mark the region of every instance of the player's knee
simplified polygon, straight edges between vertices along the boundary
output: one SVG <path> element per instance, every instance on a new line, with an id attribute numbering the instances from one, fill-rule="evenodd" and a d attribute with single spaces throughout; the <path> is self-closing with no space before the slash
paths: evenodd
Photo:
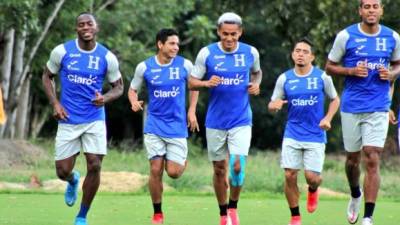
<path id="1" fill-rule="evenodd" d="M 229 162 L 230 166 L 230 178 L 232 186 L 242 186 L 244 182 L 245 174 L 245 168 L 246 160 L 246 156 L 242 155 L 231 155 L 230 158 Z"/>
<path id="2" fill-rule="evenodd" d="M 170 178 L 175 179 L 179 178 L 183 173 L 184 169 L 184 167 L 176 166 L 171 166 L 167 168 L 167 173 Z"/>
<path id="3" fill-rule="evenodd" d="M 357 153 L 349 153 L 346 158 L 346 166 L 357 167 L 360 165 L 361 159 L 359 154 Z"/>
<path id="4" fill-rule="evenodd" d="M 297 172 L 298 174 L 297 170 L 287 169 L 285 169 L 285 179 L 288 181 L 296 181 L 297 179 Z"/>
<path id="5" fill-rule="evenodd" d="M 220 178 L 225 179 L 227 171 L 227 170 L 224 163 L 223 164 L 219 164 L 219 163 L 214 165 L 214 175 L 218 178 Z"/>
<path id="6" fill-rule="evenodd" d="M 100 173 L 101 169 L 101 161 L 95 160 L 94 160 L 90 162 L 89 161 L 87 167 L 88 173 Z"/>
<path id="7" fill-rule="evenodd" d="M 56 173 L 58 178 L 62 180 L 67 180 L 71 173 L 71 171 L 68 171 L 61 168 L 57 168 Z"/>
<path id="8" fill-rule="evenodd" d="M 158 166 L 151 166 L 150 169 L 150 175 L 154 177 L 161 177 L 163 173 L 163 168 Z"/>
<path id="9" fill-rule="evenodd" d="M 306 172 L 306 180 L 308 185 L 315 187 L 315 186 L 319 186 L 321 184 L 322 180 L 322 178 L 319 173 L 311 172 Z"/>

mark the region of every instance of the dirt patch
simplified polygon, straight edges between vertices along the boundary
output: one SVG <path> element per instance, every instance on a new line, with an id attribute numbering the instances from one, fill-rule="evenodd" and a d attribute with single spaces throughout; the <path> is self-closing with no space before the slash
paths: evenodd
<path id="1" fill-rule="evenodd" d="M 141 189 L 145 186 L 147 186 L 148 176 L 133 172 L 101 172 L 101 184 L 99 190 L 101 192 L 135 192 Z M 64 191 L 67 183 L 58 179 L 50 180 L 41 182 L 37 177 L 31 177 L 31 183 L 20 183 L 0 182 L 0 189 L 25 190 L 34 190 L 57 191 Z M 164 183 L 164 190 L 166 191 L 173 190 L 173 188 Z M 85 177 L 81 177 L 80 182 L 80 186 L 81 188 Z"/>
<path id="2" fill-rule="evenodd" d="M 49 157 L 44 150 L 23 140 L 16 140 L 0 139 L 0 169 L 20 166 L 33 164 L 39 160 L 48 159 Z"/>

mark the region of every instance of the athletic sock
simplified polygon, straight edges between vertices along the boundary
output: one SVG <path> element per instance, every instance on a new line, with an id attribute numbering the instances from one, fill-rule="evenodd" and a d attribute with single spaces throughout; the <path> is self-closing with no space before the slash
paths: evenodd
<path id="1" fill-rule="evenodd" d="M 86 218 L 88 212 L 90 208 L 90 206 L 86 206 L 82 204 L 80 206 L 80 210 L 77 216 L 78 217 L 82 218 Z"/>
<path id="2" fill-rule="evenodd" d="M 226 204 L 222 205 L 219 205 L 220 212 L 220 216 L 226 216 L 227 214 L 227 209 L 228 205 Z"/>
<path id="3" fill-rule="evenodd" d="M 238 200 L 235 201 L 231 199 L 229 199 L 228 209 L 229 208 L 231 208 L 236 209 L 237 207 Z"/>
<path id="4" fill-rule="evenodd" d="M 373 214 L 375 206 L 375 203 L 371 202 L 366 202 L 365 205 L 364 218 L 368 217 L 371 218 Z"/>
<path id="5" fill-rule="evenodd" d="M 161 202 L 159 203 L 153 203 L 154 214 L 162 213 L 162 203 Z"/>
<path id="6" fill-rule="evenodd" d="M 292 218 L 294 216 L 300 216 L 299 206 L 292 208 L 290 208 Z"/>
<path id="7" fill-rule="evenodd" d="M 313 188 L 312 189 L 310 185 L 308 188 L 308 190 L 311 194 L 312 193 L 316 192 L 318 189 L 318 187 L 314 189 Z"/>
<path id="8" fill-rule="evenodd" d="M 75 185 L 77 181 L 76 177 L 75 176 L 75 172 L 72 172 L 70 176 L 68 178 L 67 182 L 71 185 Z"/>
<path id="9" fill-rule="evenodd" d="M 361 194 L 360 187 L 358 186 L 354 186 L 356 187 L 350 187 L 351 191 L 351 195 L 353 198 L 357 198 L 361 196 Z"/>

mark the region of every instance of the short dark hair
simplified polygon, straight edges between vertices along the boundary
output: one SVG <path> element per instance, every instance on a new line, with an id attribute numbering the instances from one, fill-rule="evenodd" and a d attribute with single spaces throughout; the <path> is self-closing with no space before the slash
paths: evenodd
<path id="1" fill-rule="evenodd" d="M 89 12 L 81 12 L 76 18 L 76 25 L 78 22 L 78 18 L 81 16 L 86 15 L 91 16 L 96 23 L 97 25 L 97 20 L 95 15 Z"/>
<path id="2" fill-rule="evenodd" d="M 315 52 L 313 50 L 314 46 L 313 42 L 308 38 L 306 37 L 304 37 L 295 42 L 294 46 L 293 47 L 294 50 L 296 46 L 298 43 L 305 43 L 310 46 L 311 52 Z"/>
<path id="3" fill-rule="evenodd" d="M 364 3 L 364 0 L 359 0 L 359 7 L 362 7 Z M 380 0 L 378 0 L 380 5 L 381 3 L 382 5 L 382 1 Z"/>
<path id="4" fill-rule="evenodd" d="M 163 44 L 167 41 L 168 37 L 176 35 L 177 36 L 179 36 L 177 31 L 171 28 L 163 28 L 157 33 L 156 38 L 156 46 L 159 41 Z"/>

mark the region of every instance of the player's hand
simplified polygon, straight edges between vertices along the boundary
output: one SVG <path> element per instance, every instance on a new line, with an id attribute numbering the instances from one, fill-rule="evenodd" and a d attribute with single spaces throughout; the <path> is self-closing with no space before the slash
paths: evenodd
<path id="1" fill-rule="evenodd" d="M 188 110 L 187 119 L 187 125 L 189 128 L 191 132 L 197 132 L 195 131 L 199 132 L 200 131 L 196 115 L 194 111 L 192 110 Z"/>
<path id="2" fill-rule="evenodd" d="M 104 106 L 105 102 L 105 99 L 103 95 L 98 91 L 95 92 L 95 97 L 92 101 L 92 103 L 98 107 Z"/>
<path id="3" fill-rule="evenodd" d="M 134 101 L 131 103 L 131 107 L 132 111 L 137 112 L 143 110 L 143 101 Z"/>
<path id="4" fill-rule="evenodd" d="M 388 81 L 392 80 L 392 78 L 391 74 L 389 70 L 383 66 L 379 66 L 378 70 L 379 72 L 379 76 L 381 80 L 390 80 Z"/>
<path id="5" fill-rule="evenodd" d="M 54 104 L 53 109 L 54 109 L 53 116 L 56 120 L 62 120 L 66 121 L 67 120 L 69 116 L 61 104 L 57 102 L 57 103 Z"/>
<path id="6" fill-rule="evenodd" d="M 358 64 L 356 67 L 352 68 L 351 67 L 351 72 L 350 74 L 355 76 L 364 78 L 368 76 L 367 60 L 366 60 L 363 62 Z"/>
<path id="7" fill-rule="evenodd" d="M 389 113 L 389 120 L 390 124 L 394 125 L 398 124 L 398 121 L 394 112 L 392 111 L 394 110 L 390 110 Z"/>
<path id="8" fill-rule="evenodd" d="M 219 85 L 221 81 L 221 78 L 219 76 L 213 75 L 212 75 L 210 79 L 206 81 L 205 82 L 205 87 L 210 88 L 215 87 Z"/>
<path id="9" fill-rule="evenodd" d="M 329 120 L 325 118 L 324 118 L 320 121 L 319 126 L 320 128 L 326 131 L 330 130 L 331 128 L 331 124 Z"/>
<path id="10" fill-rule="evenodd" d="M 277 112 L 282 109 L 283 105 L 287 103 L 287 100 L 277 99 L 279 100 L 271 101 L 268 106 L 269 110 L 273 112 Z"/>
<path id="11" fill-rule="evenodd" d="M 252 95 L 259 95 L 260 91 L 259 84 L 251 82 L 248 85 L 248 93 Z"/>

